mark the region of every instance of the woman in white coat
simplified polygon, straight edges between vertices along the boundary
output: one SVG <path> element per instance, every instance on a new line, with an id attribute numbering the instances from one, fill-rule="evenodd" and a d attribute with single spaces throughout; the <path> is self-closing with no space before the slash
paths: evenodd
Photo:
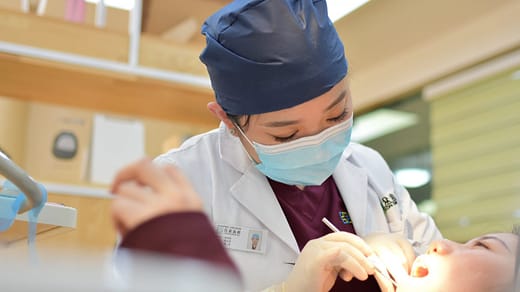
<path id="1" fill-rule="evenodd" d="M 362 236 L 376 232 L 387 234 L 385 247 L 395 249 L 405 267 L 409 268 L 411 251 L 401 250 L 398 240 L 393 241 L 392 234 L 405 235 L 417 252 L 423 252 L 431 241 L 442 238 L 431 217 L 419 212 L 405 189 L 396 183 L 390 170 L 381 156 L 369 148 L 350 142 L 353 117 L 352 100 L 347 78 L 348 67 L 343 46 L 328 16 L 325 0 L 252 0 L 233 2 L 207 19 L 202 29 L 208 44 L 200 59 L 207 67 L 217 99 L 207 107 L 221 122 L 220 128 L 191 138 L 180 147 L 158 157 L 155 161 L 160 164 L 173 164 L 185 174 L 202 198 L 205 210 L 242 274 L 247 289 L 255 291 L 286 281 L 297 261 L 299 267 L 307 266 L 302 262 L 322 258 L 325 277 L 330 277 L 332 291 L 379 291 L 377 284 L 369 275 L 373 274 L 373 266 L 366 260 L 367 252 L 343 235 L 331 241 L 322 237 L 331 231 L 320 221 L 325 216 L 342 231 Z M 356 268 L 347 269 L 352 273 L 342 273 L 341 266 L 331 262 L 343 253 Z M 292 281 L 304 281 L 304 269 L 292 274 Z M 305 249 L 299 259 L 300 252 L 310 239 L 318 249 Z M 251 248 L 251 238 L 256 240 L 256 249 Z M 323 257 L 323 250 L 329 250 L 330 257 Z M 334 282 L 338 274 L 342 280 Z"/>

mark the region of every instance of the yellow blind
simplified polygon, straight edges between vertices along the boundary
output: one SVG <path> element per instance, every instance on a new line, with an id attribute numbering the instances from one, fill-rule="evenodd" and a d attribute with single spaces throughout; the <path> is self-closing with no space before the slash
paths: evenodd
<path id="1" fill-rule="evenodd" d="M 433 198 L 438 207 L 435 219 L 444 236 L 450 239 L 464 241 L 475 236 L 489 232 L 510 231 L 513 224 L 520 222 L 520 79 L 515 69 L 434 98 L 431 105 L 431 135 L 433 167 Z"/>

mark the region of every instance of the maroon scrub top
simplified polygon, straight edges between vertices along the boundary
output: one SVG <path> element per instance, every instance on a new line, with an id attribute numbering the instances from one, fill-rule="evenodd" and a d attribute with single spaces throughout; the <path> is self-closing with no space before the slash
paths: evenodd
<path id="1" fill-rule="evenodd" d="M 332 232 L 321 220 L 325 217 L 340 230 L 356 234 L 353 224 L 333 178 L 330 176 L 321 186 L 307 186 L 302 190 L 295 186 L 288 185 L 268 179 L 271 186 L 286 217 L 300 249 L 301 251 L 308 241 L 325 235 Z M 366 281 L 361 281 L 354 279 L 348 283 L 338 278 L 334 286 L 330 291 L 340 291 L 344 292 L 353 291 L 361 291 L 366 292 L 381 291 L 374 277 L 370 276 Z"/>

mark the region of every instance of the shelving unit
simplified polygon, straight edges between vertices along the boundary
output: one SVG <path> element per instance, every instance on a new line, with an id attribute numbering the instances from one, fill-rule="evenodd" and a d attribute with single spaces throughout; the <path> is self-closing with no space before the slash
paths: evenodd
<path id="1" fill-rule="evenodd" d="M 129 45 L 136 40 L 134 36 L 48 18 L 12 11 L 0 10 L 0 36 L 0 95 L 32 101 L 38 101 L 95 110 L 203 125 L 215 125 L 215 121 L 205 109 L 205 105 L 214 98 L 205 69 L 198 59 L 197 50 L 178 45 L 150 36 L 139 37 L 140 47 L 137 64 L 133 64 L 134 54 L 138 51 Z"/>
<path id="2" fill-rule="evenodd" d="M 203 128 L 215 127 L 217 122 L 206 109 L 206 104 L 213 99 L 213 93 L 204 67 L 197 58 L 202 48 L 177 45 L 159 38 L 140 34 L 140 11 L 131 14 L 130 33 L 126 33 L 101 29 L 91 25 L 83 25 L 49 17 L 9 10 L 0 10 L 0 95 L 24 101 L 71 107 L 86 110 L 160 121 L 154 130 L 163 123 L 189 124 Z M 41 214 L 38 230 L 38 247 L 45 247 L 72 249 L 98 249 L 105 250 L 115 245 L 116 235 L 110 220 L 110 210 L 111 198 L 106 187 L 65 184 L 61 182 L 43 182 L 49 194 L 47 204 Z M 22 247 L 27 234 L 27 221 L 22 214 L 8 233 L 2 234 L 2 241 Z M 66 215 L 66 224 L 56 224 L 56 209 L 60 215 Z"/>

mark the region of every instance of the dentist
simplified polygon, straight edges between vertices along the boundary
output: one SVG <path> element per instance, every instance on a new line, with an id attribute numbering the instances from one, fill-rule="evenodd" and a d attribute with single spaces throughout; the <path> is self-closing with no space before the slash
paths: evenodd
<path id="1" fill-rule="evenodd" d="M 330 267 L 324 275 L 332 291 L 380 291 L 373 277 L 373 268 L 366 259 L 367 250 L 348 236 L 354 233 L 362 237 L 371 233 L 388 234 L 386 248 L 394 247 L 406 269 L 410 268 L 413 252 L 403 249 L 396 238 L 406 237 L 417 252 L 424 252 L 430 242 L 442 238 L 432 219 L 419 211 L 406 190 L 396 182 L 384 159 L 373 150 L 350 141 L 353 119 L 352 97 L 348 81 L 348 65 L 343 46 L 328 16 L 325 0 L 236 0 L 208 18 L 201 29 L 208 43 L 200 58 L 207 68 L 217 101 L 208 104 L 209 111 L 221 121 L 220 128 L 191 138 L 180 147 L 157 157 L 155 163 L 161 165 L 175 165 L 188 179 L 202 199 L 203 208 L 232 258 L 238 266 L 247 290 L 258 291 L 279 283 L 306 284 L 305 274 L 314 272 L 305 268 L 316 264 L 311 262 L 320 259 L 323 267 Z M 348 255 L 350 274 L 336 270 L 333 262 L 338 258 L 331 255 Z M 343 232 L 333 235 L 321 221 L 324 216 Z M 253 233 L 257 244 L 252 250 L 250 241 Z M 291 274 L 296 262 L 300 270 Z"/>

